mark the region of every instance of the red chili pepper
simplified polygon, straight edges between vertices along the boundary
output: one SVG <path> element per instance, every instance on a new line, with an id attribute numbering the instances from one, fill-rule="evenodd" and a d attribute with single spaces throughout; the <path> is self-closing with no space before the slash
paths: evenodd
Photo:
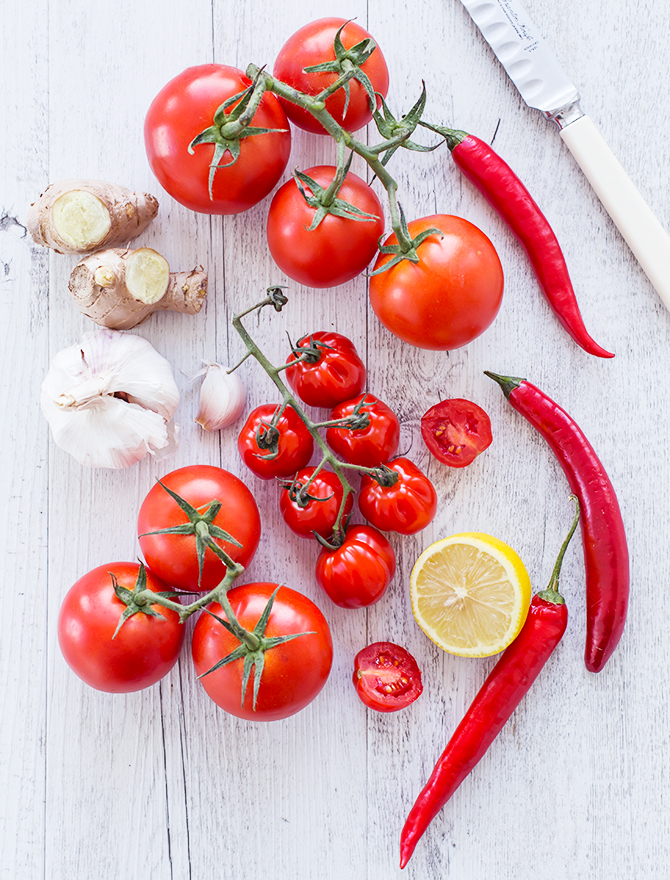
<path id="1" fill-rule="evenodd" d="M 535 595 L 531 603 L 526 621 L 519 635 L 504 652 L 476 696 L 439 759 L 429 779 L 412 807 L 401 833 L 401 869 L 407 864 L 418 842 L 430 823 L 485 754 L 535 680 L 565 632 L 568 614 L 564 600 L 558 591 L 559 574 L 564 555 L 579 518 L 579 504 L 575 498 L 577 509 L 571 528 L 560 550 L 548 588 Z"/>
<path id="2" fill-rule="evenodd" d="M 524 379 L 502 376 L 486 371 L 486 375 L 498 382 L 511 405 L 527 419 L 545 438 L 562 467 L 572 491 L 579 499 L 583 513 L 581 525 L 585 565 L 587 620 L 585 655 L 585 667 L 592 672 L 600 672 L 617 646 L 623 632 L 627 612 L 629 589 L 629 557 L 625 532 L 617 497 L 605 469 L 582 431 L 573 419 L 542 391 Z"/>
<path id="3" fill-rule="evenodd" d="M 515 173 L 489 145 L 474 135 L 437 126 L 426 126 L 445 137 L 455 162 L 464 174 L 479 190 L 491 206 L 500 214 L 526 251 L 539 283 L 551 307 L 563 326 L 572 337 L 587 353 L 605 358 L 615 356 L 596 343 L 588 333 L 581 315 L 564 257 L 556 236 L 544 215 L 525 186 Z"/>

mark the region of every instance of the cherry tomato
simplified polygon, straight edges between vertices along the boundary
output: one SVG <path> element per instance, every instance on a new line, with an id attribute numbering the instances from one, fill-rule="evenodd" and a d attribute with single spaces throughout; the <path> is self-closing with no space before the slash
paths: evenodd
<path id="1" fill-rule="evenodd" d="M 367 414 L 369 421 L 368 427 L 358 429 L 340 428 L 328 428 L 326 432 L 327 442 L 338 456 L 348 462 L 368 467 L 375 467 L 389 460 L 397 453 L 400 437 L 400 425 L 397 417 L 387 405 L 371 394 L 362 394 L 352 400 L 341 403 L 331 411 L 329 420 L 337 420 L 351 417 L 359 403 L 365 401 L 358 412 L 362 415 Z"/>
<path id="2" fill-rule="evenodd" d="M 316 563 L 316 581 L 335 604 L 345 608 L 367 607 L 379 601 L 385 593 L 395 573 L 396 559 L 393 548 L 386 538 L 374 528 L 363 525 L 352 525 L 347 529 L 344 542 L 335 550 L 322 549 Z"/>
<path id="3" fill-rule="evenodd" d="M 492 441 L 491 422 L 486 412 L 479 406 L 465 399 L 451 399 L 442 401 L 431 408 L 422 416 L 421 423 L 422 436 L 431 453 L 440 461 L 452 467 L 458 468 L 467 466 L 483 451 L 490 446 Z"/>
<path id="4" fill-rule="evenodd" d="M 226 566 L 209 548 L 205 552 L 201 581 L 199 585 L 199 569 L 195 536 L 182 534 L 146 534 L 159 530 L 183 525 L 189 521 L 187 515 L 158 482 L 149 492 L 141 505 L 138 521 L 139 542 L 147 565 L 166 582 L 180 589 L 194 592 L 212 590 L 225 576 Z M 243 482 L 231 473 L 218 467 L 206 465 L 193 465 L 176 470 L 161 478 L 161 482 L 203 514 L 214 500 L 223 504 L 212 523 L 222 529 L 242 544 L 241 548 L 215 537 L 215 542 L 236 562 L 246 567 L 254 556 L 260 539 L 261 523 L 258 508 L 250 491 Z"/>
<path id="5" fill-rule="evenodd" d="M 268 639 L 301 632 L 305 634 L 266 650 L 255 710 L 253 706 L 253 670 L 242 700 L 243 659 L 238 659 L 207 675 L 202 675 L 241 644 L 218 620 L 205 613 L 199 617 L 193 632 L 192 653 L 195 669 L 206 692 L 215 703 L 229 713 L 248 720 L 270 721 L 286 718 L 307 706 L 319 693 L 327 680 L 332 664 L 333 651 L 331 633 L 327 622 L 319 608 L 305 595 L 282 585 L 276 595 L 264 634 Z M 226 596 L 240 625 L 253 632 L 277 584 L 269 583 L 252 583 L 233 587 Z M 225 613 L 219 604 L 214 603 L 208 607 L 211 612 L 225 619 Z"/>
<path id="6" fill-rule="evenodd" d="M 144 125 L 145 146 L 152 170 L 161 185 L 174 199 L 193 211 L 209 214 L 237 214 L 250 208 L 270 193 L 281 177 L 289 158 L 291 137 L 286 116 L 277 98 L 269 92 L 264 95 L 251 123 L 253 127 L 279 130 L 274 132 L 248 136 L 239 140 L 240 154 L 234 162 L 230 152 L 225 153 L 213 177 L 211 199 L 209 191 L 209 178 L 215 147 L 212 143 L 197 144 L 189 151 L 189 146 L 195 137 L 213 124 L 215 113 L 223 102 L 246 89 L 252 83 L 242 72 L 232 67 L 218 64 L 206 64 L 188 68 L 173 79 L 158 93 L 149 108 Z"/>
<path id="7" fill-rule="evenodd" d="M 299 470 L 291 484 L 285 485 L 280 494 L 280 511 L 287 524 L 296 534 L 306 538 L 314 538 L 313 531 L 327 539 L 331 538 L 343 497 L 343 487 L 337 475 L 333 471 L 320 470 L 304 492 L 315 500 L 309 500 L 303 508 L 298 502 L 309 479 L 316 470 L 315 466 Z M 353 499 L 351 493 L 346 500 L 343 521 L 351 510 L 353 505 Z"/>
<path id="8" fill-rule="evenodd" d="M 300 354 L 294 351 L 287 359 L 287 363 L 295 362 L 295 366 L 286 369 L 286 379 L 297 396 L 308 405 L 317 407 L 330 408 L 359 394 L 365 387 L 366 369 L 353 343 L 346 336 L 330 331 L 319 331 L 303 337 L 296 343 L 296 349 L 304 349 L 309 352 L 307 360 L 298 360 Z"/>
<path id="9" fill-rule="evenodd" d="M 339 74 L 335 72 L 306 72 L 305 68 L 336 60 L 334 42 L 338 30 L 345 25 L 340 36 L 346 50 L 366 39 L 371 35 L 352 20 L 344 25 L 346 19 L 330 17 L 314 21 L 304 26 L 292 35 L 279 52 L 273 70 L 274 77 L 302 92 L 313 96 L 318 94 L 335 82 Z M 341 88 L 326 100 L 326 109 L 341 126 L 352 132 L 357 131 L 372 120 L 368 95 L 363 86 L 355 80 L 349 82 L 350 95 L 345 115 L 346 94 Z M 360 68 L 370 80 L 374 92 L 386 97 L 389 86 L 388 67 L 378 46 Z M 325 129 L 309 112 L 283 99 L 282 104 L 290 120 L 304 130 L 319 134 L 326 134 Z"/>
<path id="10" fill-rule="evenodd" d="M 374 215 L 375 219 L 354 219 L 328 213 L 314 229 L 309 229 L 317 210 L 306 202 L 294 179 L 289 180 L 278 189 L 271 202 L 267 222 L 267 238 L 271 255 L 281 270 L 294 281 L 313 288 L 334 287 L 345 283 L 362 273 L 377 253 L 378 241 L 384 230 L 383 209 L 377 196 L 368 183 L 349 171 L 336 199 L 342 200 L 369 214 Z M 336 174 L 335 166 L 317 166 L 303 172 L 326 190 Z M 305 185 L 305 190 L 310 194 L 309 186 Z"/>
<path id="11" fill-rule="evenodd" d="M 406 458 L 400 457 L 386 463 L 387 467 L 399 474 L 396 484 L 389 487 L 382 486 L 370 476 L 364 475 L 361 482 L 359 497 L 359 508 L 362 515 L 374 526 L 383 531 L 395 531 L 405 535 L 413 534 L 425 528 L 433 519 L 437 510 L 437 495 L 432 483 L 414 463 Z"/>
<path id="12" fill-rule="evenodd" d="M 238 437 L 238 451 L 247 467 L 261 479 L 270 479 L 276 477 L 290 476 L 309 462 L 313 452 L 313 438 L 304 423 L 292 407 L 286 406 L 275 427 L 270 427 L 278 406 L 274 404 L 265 404 L 254 409 L 248 417 Z M 278 433 L 276 454 L 271 448 L 259 446 L 258 440 L 269 442 L 275 434 L 275 428 Z"/>
<path id="13" fill-rule="evenodd" d="M 162 616 L 158 617 L 139 611 L 129 616 L 117 631 L 120 619 L 128 607 L 115 593 L 113 577 L 120 587 L 130 591 L 134 590 L 140 571 L 140 564 L 116 562 L 97 567 L 78 580 L 67 593 L 61 606 L 58 621 L 58 638 L 61 651 L 70 668 L 87 684 L 96 689 L 111 693 L 130 693 L 150 686 L 165 676 L 176 663 L 183 643 L 185 629 L 175 611 L 154 604 L 149 607 Z M 155 592 L 170 591 L 170 587 L 147 569 L 145 589 Z"/>
<path id="14" fill-rule="evenodd" d="M 490 240 L 476 226 L 461 218 L 448 215 L 435 215 L 410 222 L 408 228 L 412 238 L 428 228 L 439 228 L 444 235 L 429 235 L 418 247 L 419 264 L 404 260 L 388 270 L 370 278 L 369 294 L 372 307 L 382 324 L 400 339 L 419 348 L 437 350 L 452 350 L 466 345 L 486 330 L 496 317 L 502 301 L 503 287 L 503 272 L 499 258 Z M 380 254 L 375 264 L 375 270 L 390 260 L 392 256 Z M 385 245 L 397 243 L 394 234 L 386 240 Z"/>
<path id="15" fill-rule="evenodd" d="M 389 642 L 376 642 L 358 652 L 355 658 L 353 680 L 358 695 L 366 706 L 381 712 L 390 712 L 399 710 L 411 704 L 421 695 L 423 688 L 420 670 L 413 656 L 402 647 Z"/>

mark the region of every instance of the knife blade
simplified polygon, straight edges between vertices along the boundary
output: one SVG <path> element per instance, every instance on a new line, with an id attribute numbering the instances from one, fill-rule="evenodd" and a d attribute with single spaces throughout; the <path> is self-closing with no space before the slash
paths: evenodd
<path id="1" fill-rule="evenodd" d="M 670 238 L 618 161 L 590 118 L 581 109 L 579 92 L 562 68 L 519 0 L 460 0 L 496 55 L 528 106 L 541 111 L 545 117 L 556 124 L 562 138 L 666 307 L 670 310 Z"/>

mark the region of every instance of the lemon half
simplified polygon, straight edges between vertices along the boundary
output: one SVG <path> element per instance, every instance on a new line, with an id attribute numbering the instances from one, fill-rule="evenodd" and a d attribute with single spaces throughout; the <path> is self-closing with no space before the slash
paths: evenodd
<path id="1" fill-rule="evenodd" d="M 526 619 L 531 598 L 531 582 L 523 562 L 513 549 L 498 539 L 482 533 L 462 533 L 435 542 L 422 553 L 413 567 L 410 584 L 412 610 L 416 621 L 429 638 L 445 651 L 463 657 L 485 657 L 501 652 L 516 638 Z"/>

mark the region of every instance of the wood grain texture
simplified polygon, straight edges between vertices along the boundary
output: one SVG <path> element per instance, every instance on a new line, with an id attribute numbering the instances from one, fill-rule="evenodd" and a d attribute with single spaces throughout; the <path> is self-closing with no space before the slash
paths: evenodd
<path id="1" fill-rule="evenodd" d="M 383 880 L 403 876 L 411 880 L 530 880 L 535 877 L 621 880 L 663 877 L 670 857 L 668 704 L 670 632 L 660 595 L 670 581 L 668 466 L 670 318 L 554 130 L 524 104 L 458 0 L 360 0 L 245 3 L 38 0 L 4 10 L 10 25 L 1 60 L 0 303 L 3 317 L 2 564 L 3 636 L 0 640 L 0 877 L 15 880 L 185 880 L 252 880 Z M 611 362 L 586 356 L 567 336 L 544 301 L 517 241 L 459 172 L 444 148 L 426 155 L 400 151 L 391 163 L 407 217 L 453 212 L 474 222 L 492 239 L 504 266 L 507 292 L 498 319 L 483 336 L 458 352 L 436 353 L 410 348 L 387 333 L 368 307 L 365 278 L 324 292 L 290 284 L 288 308 L 249 324 L 268 356 L 278 364 L 286 357 L 286 336 L 331 328 L 351 336 L 369 365 L 369 390 L 396 408 L 402 425 L 401 447 L 432 477 L 441 501 L 435 522 L 417 537 L 393 537 L 399 571 L 384 601 L 365 612 L 331 607 L 313 581 L 314 545 L 289 533 L 277 511 L 277 488 L 244 472 L 235 447 L 235 427 L 208 436 L 194 423 L 199 387 L 190 380 L 206 358 L 232 365 L 244 352 L 229 319 L 284 279 L 269 255 L 264 235 L 267 200 L 240 217 L 194 215 L 163 192 L 148 168 L 142 140 L 143 115 L 158 89 L 187 66 L 208 62 L 271 65 L 283 42 L 304 22 L 327 15 L 354 17 L 374 34 L 391 68 L 390 106 L 401 114 L 412 106 L 426 80 L 428 119 L 470 131 L 489 141 L 521 176 L 558 233 L 587 325 L 596 340 L 617 353 Z M 55 625 L 65 591 L 97 564 L 137 557 L 136 511 L 157 476 L 195 462 L 221 465 L 244 478 L 258 499 L 263 521 L 263 542 L 245 578 L 285 582 L 313 597 L 330 621 L 336 650 L 332 674 L 321 696 L 298 716 L 268 725 L 242 721 L 217 710 L 194 677 L 188 646 L 171 675 L 146 692 L 114 697 L 88 689 L 69 671 L 58 650 Z M 425 639 L 411 617 L 407 582 L 415 558 L 433 540 L 462 530 L 487 531 L 518 550 L 537 590 L 545 586 L 572 513 L 565 477 L 541 438 L 508 405 L 483 369 L 529 377 L 574 416 L 596 449 L 618 492 L 631 550 L 632 592 L 628 626 L 618 650 L 602 674 L 588 675 L 582 663 L 585 616 L 582 551 L 576 538 L 564 565 L 563 586 L 571 613 L 567 636 L 490 751 L 430 827 L 404 872 L 398 869 L 399 835 L 407 813 L 464 711 L 495 662 L 451 658 Z M 26 208 L 51 181 L 67 177 L 100 177 L 156 194 L 159 216 L 138 241 L 163 252 L 174 270 L 205 266 L 211 290 L 199 316 L 158 314 L 136 330 L 171 361 L 182 393 L 180 448 L 169 462 L 145 461 L 123 472 L 87 471 L 53 444 L 38 405 L 40 385 L 53 355 L 94 326 L 71 304 L 66 285 L 76 258 L 51 254 L 29 242 L 24 230 Z M 660 220 L 670 229 L 670 114 L 666 98 L 670 11 L 667 4 L 525 0 L 528 9 L 583 93 L 583 105 Z M 350 684 L 353 655 L 365 644 L 381 639 L 399 642 L 414 654 L 423 670 L 425 693 L 411 708 L 388 717 L 365 710 Z M 467 469 L 452 472 L 430 458 L 419 437 L 422 412 L 444 397 L 467 397 L 485 408 L 493 420 L 494 444 Z M 289 171 L 335 160 L 331 141 L 295 131 Z M 274 398 L 271 382 L 248 360 L 239 372 L 248 389 L 248 409 Z"/>

